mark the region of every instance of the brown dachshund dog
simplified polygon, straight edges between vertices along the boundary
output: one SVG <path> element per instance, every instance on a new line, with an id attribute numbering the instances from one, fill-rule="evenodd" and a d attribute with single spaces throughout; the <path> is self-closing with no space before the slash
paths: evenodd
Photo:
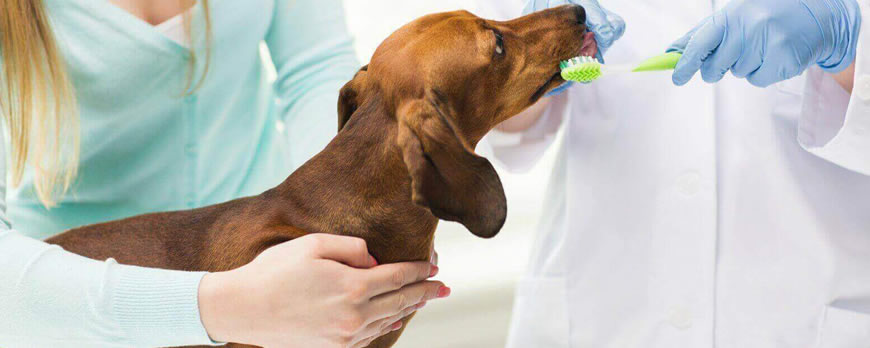
<path id="1" fill-rule="evenodd" d="M 74 229 L 47 240 L 77 254 L 97 259 L 114 258 L 123 264 L 191 271 L 224 271 L 243 266 L 269 247 L 311 233 L 334 233 L 365 238 L 372 255 L 381 263 L 428 260 L 438 219 L 460 222 L 474 234 L 484 238 L 494 237 L 504 224 L 507 206 L 502 184 L 492 164 L 472 151 L 480 139 L 496 125 L 524 110 L 561 83 L 558 62 L 581 54 L 594 55 L 596 47 L 585 27 L 585 11 L 579 6 L 562 6 L 506 22 L 484 20 L 464 11 L 436 14 L 420 18 L 396 31 L 377 49 L 369 65 L 361 69 L 341 91 L 338 108 L 339 132 L 329 145 L 277 187 L 255 196 L 193 210 L 152 214 Z M 369 347 L 388 348 L 398 340 L 400 330 L 375 340 Z"/>

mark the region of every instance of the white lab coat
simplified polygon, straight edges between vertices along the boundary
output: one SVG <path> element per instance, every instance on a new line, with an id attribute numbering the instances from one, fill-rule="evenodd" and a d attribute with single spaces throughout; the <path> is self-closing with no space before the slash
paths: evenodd
<path id="1" fill-rule="evenodd" d="M 508 347 L 522 348 L 729 347 L 738 348 L 795 347 L 870 348 L 870 38 L 870 20 L 864 20 L 858 52 L 855 92 L 851 96 L 819 69 L 763 90 L 730 76 L 712 87 L 696 79 L 686 87 L 674 87 L 667 72 L 606 77 L 558 96 L 539 123 L 521 135 L 493 133 L 481 144 L 493 151 L 491 158 L 509 168 L 529 168 L 548 146 L 559 146 L 559 155 L 550 181 L 544 215 L 527 275 L 518 287 Z M 660 52 L 713 10 L 715 5 L 705 0 L 600 0 L 603 5 L 624 17 L 628 31 L 606 56 L 608 63 L 632 63 Z M 495 19 L 519 16 L 524 0 L 477 0 L 477 14 Z M 552 145 L 556 130 L 566 127 L 563 141 Z M 870 7 L 870 0 L 860 0 L 864 14 Z"/>

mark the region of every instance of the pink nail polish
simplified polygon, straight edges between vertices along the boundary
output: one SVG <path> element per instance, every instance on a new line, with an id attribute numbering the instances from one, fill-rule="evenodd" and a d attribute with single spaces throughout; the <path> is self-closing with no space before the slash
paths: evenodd
<path id="1" fill-rule="evenodd" d="M 437 293 L 437 297 L 440 298 L 444 298 L 449 296 L 451 292 L 451 290 L 449 287 L 443 286 L 441 287 L 440 287 Z"/>
<path id="2" fill-rule="evenodd" d="M 433 277 L 438 274 L 439 270 L 438 266 L 432 265 L 431 264 L 429 277 Z"/>
<path id="3" fill-rule="evenodd" d="M 400 321 L 395 323 L 391 326 L 392 331 L 394 331 L 398 330 L 402 327 L 403 323 Z"/>
<path id="4" fill-rule="evenodd" d="M 371 260 L 371 262 L 373 265 L 374 266 L 378 266 L 378 261 L 373 257 L 375 256 L 370 256 Z"/>

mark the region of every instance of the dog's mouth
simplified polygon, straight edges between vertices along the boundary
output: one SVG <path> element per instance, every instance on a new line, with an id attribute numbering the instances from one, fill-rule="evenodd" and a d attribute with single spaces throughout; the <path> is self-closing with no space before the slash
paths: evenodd
<path id="1" fill-rule="evenodd" d="M 583 35 L 583 43 L 578 52 L 574 52 L 571 56 L 560 60 L 566 60 L 578 56 L 588 56 L 595 57 L 598 52 L 598 48 L 597 43 L 594 38 L 594 34 L 587 30 Z M 532 102 L 535 102 L 542 97 L 548 92 L 566 82 L 562 77 L 560 68 L 556 66 L 556 71 L 532 96 Z"/>
<path id="2" fill-rule="evenodd" d="M 535 102 L 545 95 L 548 92 L 552 89 L 557 87 L 566 81 L 561 77 L 561 69 L 555 73 L 555 74 L 551 76 L 549 80 L 545 83 L 535 92 L 531 98 L 532 102 Z"/>

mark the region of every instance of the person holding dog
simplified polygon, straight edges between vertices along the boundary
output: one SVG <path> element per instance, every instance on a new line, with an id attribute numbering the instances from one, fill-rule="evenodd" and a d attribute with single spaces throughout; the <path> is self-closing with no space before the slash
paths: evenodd
<path id="1" fill-rule="evenodd" d="M 157 211 L 189 209 L 258 193 L 281 182 L 293 169 L 319 150 L 335 135 L 335 119 L 321 120 L 322 110 L 334 109 L 339 89 L 359 68 L 339 0 L 303 1 L 112 0 L 108 1 L 49 0 L 0 0 L 0 46 L 3 76 L 0 100 L 5 126 L 0 138 L 0 175 L 11 178 L 0 185 L 0 347 L 77 347 L 210 345 L 228 341 L 271 347 L 362 347 L 383 334 L 400 328 L 402 319 L 430 300 L 450 294 L 443 283 L 427 280 L 438 272 L 429 262 L 378 265 L 361 239 L 330 235 L 310 235 L 270 248 L 249 264 L 233 271 L 214 273 L 170 271 L 121 265 L 113 260 L 93 261 L 39 241 L 72 227 Z M 277 70 L 277 82 L 269 82 L 259 48 L 264 40 Z M 398 302 L 410 303 L 408 308 L 394 308 Z"/>
<path id="2" fill-rule="evenodd" d="M 506 18 L 570 2 L 586 7 L 588 29 L 594 32 L 606 64 L 635 64 L 666 49 L 684 53 L 672 76 L 650 73 L 604 76 L 591 84 L 573 86 L 501 125 L 487 140 L 493 156 L 509 169 L 521 171 L 533 165 L 547 147 L 558 147 L 543 217 L 527 275 L 518 287 L 508 347 L 865 347 L 870 340 L 870 77 L 870 36 L 861 18 L 870 8 L 865 0 L 654 0 L 480 1 L 481 15 Z M 707 84 L 690 80 L 698 71 Z"/>

